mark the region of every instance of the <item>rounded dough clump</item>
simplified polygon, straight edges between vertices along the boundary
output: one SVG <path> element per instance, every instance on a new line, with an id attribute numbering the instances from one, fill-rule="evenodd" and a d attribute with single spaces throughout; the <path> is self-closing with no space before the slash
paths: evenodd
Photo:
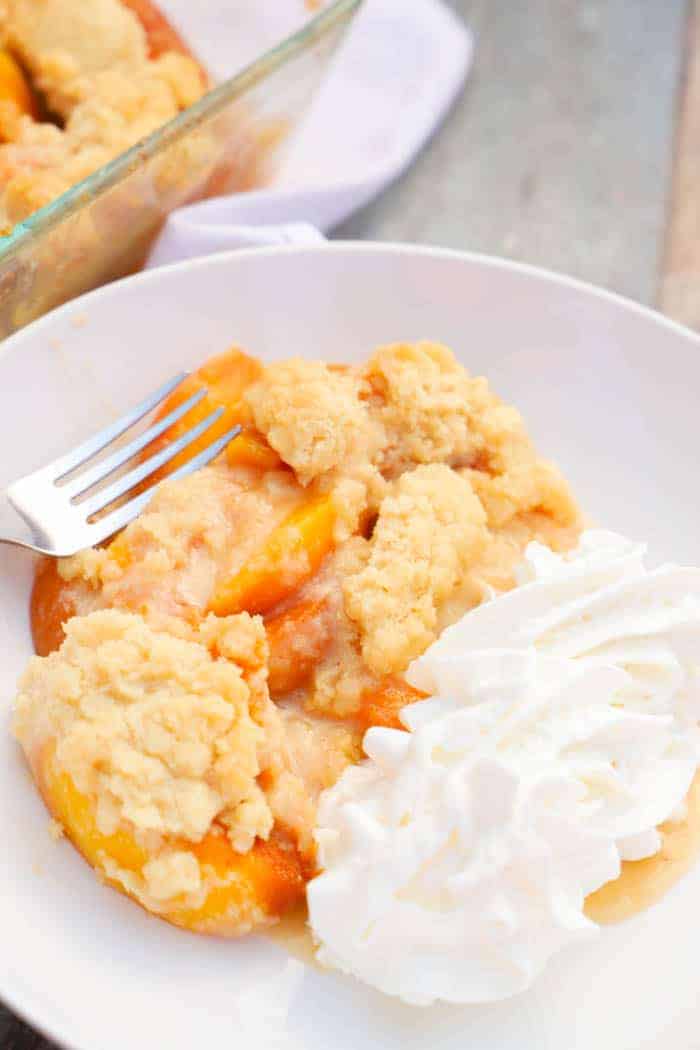
<path id="1" fill-rule="evenodd" d="M 162 911 L 164 904 L 201 908 L 209 892 L 208 877 L 192 848 L 214 832 L 225 848 L 243 854 L 270 835 L 274 820 L 267 799 L 258 782 L 266 737 L 260 721 L 268 700 L 265 679 L 266 642 L 262 622 L 245 614 L 204 624 L 200 641 L 189 641 L 152 630 L 140 616 L 107 609 L 73 619 L 66 625 L 66 638 L 60 650 L 45 658 L 33 657 L 20 683 L 15 715 L 15 731 L 55 818 L 64 823 L 61 801 L 67 790 L 88 804 L 99 860 L 97 868 L 152 910 Z M 141 863 L 124 863 L 124 851 L 110 848 L 120 837 L 134 849 L 125 851 Z M 80 845 L 86 828 L 69 826 L 65 830 Z"/>
<path id="2" fill-rule="evenodd" d="M 482 553 L 487 544 L 486 516 L 468 481 L 442 463 L 419 467 L 400 476 L 383 502 L 372 538 L 367 542 L 366 561 L 360 570 L 345 579 L 343 588 L 347 615 L 360 627 L 362 653 L 365 663 L 376 675 L 399 673 L 436 638 L 439 630 L 439 610 L 456 591 Z"/>
<path id="3" fill-rule="evenodd" d="M 366 462 L 381 437 L 370 419 L 366 406 L 360 398 L 361 386 L 359 377 L 351 372 L 332 371 L 324 362 L 294 358 L 268 366 L 263 379 L 247 391 L 246 399 L 252 410 L 256 425 L 266 436 L 270 444 L 293 469 L 302 483 L 307 484 L 315 478 L 342 466 L 347 469 L 359 456 Z"/>

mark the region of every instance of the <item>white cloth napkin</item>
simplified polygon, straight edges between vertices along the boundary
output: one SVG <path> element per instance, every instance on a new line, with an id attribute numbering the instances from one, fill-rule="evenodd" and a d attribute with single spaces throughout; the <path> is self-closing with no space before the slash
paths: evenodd
<path id="1" fill-rule="evenodd" d="M 285 243 L 317 237 L 310 226 L 326 232 L 371 200 L 406 169 L 443 118 L 464 82 L 471 62 L 472 36 L 459 19 L 438 0 L 366 0 L 334 61 L 328 75 L 273 184 L 261 190 L 218 198 L 185 207 L 171 214 L 146 264 L 151 267 L 208 253 L 261 244 Z M 211 0 L 193 5 L 190 0 L 159 0 L 162 7 L 215 76 L 225 77 L 303 22 L 304 0 Z"/>

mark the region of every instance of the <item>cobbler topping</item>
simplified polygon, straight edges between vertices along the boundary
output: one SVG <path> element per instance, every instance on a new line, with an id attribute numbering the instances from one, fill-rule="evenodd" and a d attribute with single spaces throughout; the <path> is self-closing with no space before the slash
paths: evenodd
<path id="1" fill-rule="evenodd" d="M 362 656 L 369 669 L 379 676 L 400 672 L 438 636 L 438 610 L 460 587 L 464 578 L 478 561 L 487 543 L 486 516 L 468 481 L 442 463 L 409 470 L 393 483 L 381 505 L 379 517 L 370 540 L 366 541 L 366 562 L 362 568 L 345 579 L 343 588 L 346 612 L 360 631 Z"/>
<path id="2" fill-rule="evenodd" d="M 251 387 L 246 395 L 258 429 L 265 434 L 270 444 L 293 469 L 303 484 L 339 468 L 346 472 L 348 464 L 360 459 L 365 463 L 372 458 L 374 447 L 379 445 L 381 435 L 376 433 L 365 402 L 361 399 L 362 379 L 357 373 L 349 370 L 335 371 L 322 362 L 297 358 L 268 367 L 262 380 Z"/>
<path id="3" fill-rule="evenodd" d="M 400 344 L 381 347 L 372 355 L 362 373 L 370 387 L 373 412 L 383 428 L 385 436 L 379 460 L 382 471 L 394 474 L 415 464 L 438 462 L 460 465 L 472 462 L 479 445 L 476 418 L 481 408 L 473 396 L 484 381 L 469 376 L 448 348 L 436 343 L 422 342 L 414 345 Z"/>
<path id="4" fill-rule="evenodd" d="M 226 828 L 233 847 L 245 853 L 257 835 L 267 838 L 272 824 L 270 809 L 257 783 L 264 734 L 255 716 L 265 702 L 265 678 L 259 672 L 267 657 L 263 626 L 244 615 L 217 623 L 220 647 L 226 650 L 226 635 L 239 633 L 235 650 L 244 650 L 250 668 L 245 670 L 231 659 L 213 658 L 204 645 L 155 632 L 138 616 L 107 610 L 71 619 L 62 649 L 45 659 L 34 657 L 21 683 L 16 712 L 16 732 L 32 751 L 49 735 L 57 740 L 56 761 L 70 774 L 78 790 L 96 797 L 98 830 L 111 835 L 123 821 L 142 835 L 172 835 L 199 842 L 215 818 Z"/>

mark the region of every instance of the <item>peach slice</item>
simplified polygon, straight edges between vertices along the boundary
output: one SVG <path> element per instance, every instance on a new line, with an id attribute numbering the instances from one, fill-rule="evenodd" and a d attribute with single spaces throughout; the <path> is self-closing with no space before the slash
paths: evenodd
<path id="1" fill-rule="evenodd" d="M 215 828 L 197 845 L 179 840 L 171 842 L 174 848 L 191 852 L 198 862 L 203 885 L 210 887 L 202 903 L 196 907 L 188 907 L 176 898 L 163 904 L 157 913 L 169 922 L 193 931 L 233 936 L 247 932 L 251 927 L 272 921 L 304 900 L 306 876 L 301 857 L 293 847 L 288 848 L 280 841 L 256 841 L 251 851 L 245 854 L 235 852 L 226 837 Z M 138 896 L 107 874 L 106 859 L 128 874 L 138 875 L 150 856 L 126 829 L 109 835 L 103 834 L 97 826 L 93 800 L 78 790 L 70 776 L 56 766 L 54 746 L 50 744 L 44 747 L 34 768 L 36 778 L 47 806 L 77 849 L 105 880 L 140 903 Z"/>
<path id="2" fill-rule="evenodd" d="M 201 382 L 207 386 L 211 395 L 218 403 L 231 405 L 239 402 L 245 390 L 262 376 L 264 370 L 261 362 L 247 354 L 239 348 L 234 346 L 223 352 L 207 359 L 194 374 Z M 246 419 L 250 418 L 250 412 L 246 407 Z"/>
<path id="3" fill-rule="evenodd" d="M 46 656 L 60 647 L 64 638 L 63 624 L 73 616 L 76 611 L 69 594 L 67 584 L 59 574 L 56 560 L 48 558 L 41 561 L 38 566 L 32 590 L 30 604 L 30 620 L 35 652 L 41 656 Z"/>
<path id="4" fill-rule="evenodd" d="M 282 696 L 304 686 L 307 682 L 313 669 L 325 654 L 332 640 L 334 628 L 334 621 L 328 602 L 308 600 L 300 603 L 266 621 L 265 626 L 269 649 L 269 669 L 268 686 L 272 696 Z"/>
<path id="5" fill-rule="evenodd" d="M 266 918 L 278 918 L 301 904 L 305 898 L 306 875 L 299 854 L 292 848 L 286 848 L 277 842 L 257 840 L 252 850 L 245 855 L 237 854 L 223 835 L 210 834 L 192 849 L 203 870 L 209 868 L 222 884 L 211 890 L 204 905 L 196 910 L 178 912 L 175 922 L 188 928 L 204 930 L 228 916 L 236 916 L 251 910 L 251 905 Z"/>
<path id="6" fill-rule="evenodd" d="M 240 424 L 245 428 L 243 433 L 228 446 L 226 453 L 227 462 L 232 465 L 252 466 L 264 470 L 281 467 L 281 461 L 262 436 L 251 427 L 252 415 L 243 397 L 245 390 L 262 375 L 263 365 L 239 349 L 234 347 L 209 359 L 203 366 L 193 373 L 164 401 L 155 418 L 161 419 L 203 386 L 207 386 L 207 394 L 194 408 L 147 447 L 143 455 L 147 457 L 173 441 L 210 415 L 216 408 L 223 407 L 224 411 L 220 419 L 197 440 L 153 476 L 155 480 L 160 480 L 188 461 L 236 424 Z"/>
<path id="7" fill-rule="evenodd" d="M 282 469 L 285 465 L 275 450 L 270 446 L 259 432 L 251 427 L 247 427 L 226 448 L 225 457 L 228 464 L 232 466 L 242 466 L 254 468 L 262 471 Z"/>
<path id="8" fill-rule="evenodd" d="M 398 676 L 389 676 L 374 687 L 366 689 L 362 695 L 360 708 L 356 716 L 356 721 L 363 732 L 373 726 L 401 729 L 405 728 L 399 718 L 399 713 L 402 708 L 427 697 L 428 695 L 414 688 Z"/>
<path id="9" fill-rule="evenodd" d="M 38 101 L 21 67 L 10 53 L 4 50 L 0 50 L 0 103 L 11 103 L 19 114 L 28 115 L 36 120 L 40 118 L 40 113 Z"/>
<path id="10" fill-rule="evenodd" d="M 324 559 L 332 548 L 335 513 L 332 496 L 324 495 L 315 498 L 292 511 L 271 533 L 263 545 L 234 576 L 219 584 L 209 605 L 209 610 L 220 617 L 245 610 L 251 613 L 265 613 L 292 594 L 317 572 Z"/>

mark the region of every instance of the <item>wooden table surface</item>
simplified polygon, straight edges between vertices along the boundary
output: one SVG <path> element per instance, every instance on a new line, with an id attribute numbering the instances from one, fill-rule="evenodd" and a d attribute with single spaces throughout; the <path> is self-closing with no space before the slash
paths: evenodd
<path id="1" fill-rule="evenodd" d="M 699 28 L 691 17 L 689 0 L 446 0 L 469 22 L 477 37 L 475 64 L 466 90 L 434 140 L 403 179 L 336 232 L 342 237 L 430 243 L 497 254 L 566 272 L 652 305 L 662 301 L 668 311 L 700 327 L 700 46 L 694 47 Z M 4 1050 L 47 1050 L 51 1045 L 0 1006 L 0 1047 Z"/>

